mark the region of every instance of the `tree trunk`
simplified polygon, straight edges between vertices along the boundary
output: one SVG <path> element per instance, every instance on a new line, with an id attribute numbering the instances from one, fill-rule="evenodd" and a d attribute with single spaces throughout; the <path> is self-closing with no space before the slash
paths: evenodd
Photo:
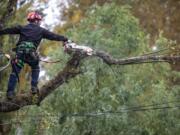
<path id="1" fill-rule="evenodd" d="M 40 90 L 38 101 L 37 103 L 33 103 L 32 96 L 29 92 L 29 94 L 20 95 L 11 101 L 8 101 L 4 100 L 0 101 L 0 112 L 9 112 L 18 110 L 23 107 L 25 106 L 32 105 L 36 105 L 34 104 L 40 105 L 41 101 L 42 101 L 51 93 L 58 87 L 67 82 L 68 82 L 68 80 L 73 78 L 82 72 L 77 70 L 79 68 L 80 62 L 80 61 L 86 57 L 88 57 L 87 55 L 82 53 L 83 52 L 76 51 L 75 52 L 72 57 L 67 63 L 63 70 L 56 74 L 58 75 L 41 87 Z M 101 51 L 94 51 L 93 55 L 89 57 L 95 56 L 101 58 L 106 64 L 111 65 L 126 65 L 133 64 L 150 63 L 159 62 L 178 63 L 180 60 L 180 56 L 140 56 L 128 58 L 120 59 L 116 59 L 114 58 L 110 55 L 105 52 Z"/>
<path id="2" fill-rule="evenodd" d="M 17 0 L 9 0 L 7 4 L 5 9 L 7 9 L 3 12 L 1 12 L 1 16 L 2 15 L 0 19 L 0 28 L 1 30 L 8 20 L 15 12 L 16 8 Z M 11 130 L 11 124 L 4 123 L 4 122 L 0 117 L 0 135 L 8 135 Z M 3 75 L 0 71 L 0 86 L 2 86 Z M 2 39 L 1 37 L 0 40 L 0 50 L 3 48 Z"/>

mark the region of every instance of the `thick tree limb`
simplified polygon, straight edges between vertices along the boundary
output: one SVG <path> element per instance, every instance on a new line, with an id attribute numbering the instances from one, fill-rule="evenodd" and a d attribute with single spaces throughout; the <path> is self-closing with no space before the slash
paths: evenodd
<path id="1" fill-rule="evenodd" d="M 33 100 L 32 96 L 29 92 L 29 94 L 21 95 L 17 96 L 14 100 L 10 101 L 5 100 L 1 101 L 0 102 L 0 112 L 8 112 L 15 111 L 23 107 L 24 106 L 39 104 L 51 93 L 58 87 L 66 82 L 70 79 L 73 78 L 79 74 L 80 74 L 79 70 L 77 73 L 77 70 L 80 64 L 80 61 L 84 58 L 88 56 L 86 55 L 81 52 L 75 52 L 71 59 L 69 60 L 63 70 L 58 73 L 56 77 L 55 77 L 43 86 L 40 89 L 40 93 L 39 97 L 38 102 L 34 103 Z M 143 56 L 135 57 L 120 59 L 116 59 L 114 58 L 110 55 L 102 51 L 95 51 L 92 55 L 100 58 L 106 63 L 109 65 L 121 65 L 134 64 L 148 62 L 179 62 L 180 60 L 180 56 Z"/>
<path id="2" fill-rule="evenodd" d="M 38 102 L 35 103 L 34 104 L 32 95 L 30 93 L 22 95 L 17 96 L 14 100 L 10 101 L 6 100 L 2 101 L 0 101 L 0 112 L 9 112 L 17 110 L 24 106 L 32 105 L 36 104 L 40 104 L 40 102 L 52 92 L 58 87 L 69 80 L 70 79 L 81 73 L 78 71 L 77 70 L 81 59 L 82 60 L 85 56 L 86 55 L 77 54 L 77 53 L 72 56 L 72 57 L 67 63 L 63 70 L 58 73 L 56 77 L 55 77 L 40 88 L 40 92 Z"/>
<path id="3" fill-rule="evenodd" d="M 102 59 L 106 64 L 111 65 L 120 65 L 135 64 L 145 63 L 152 62 L 150 63 L 155 62 L 170 62 L 168 63 L 179 62 L 180 60 L 180 56 L 168 56 L 160 55 L 162 56 L 151 55 L 147 55 L 134 57 L 128 58 L 116 59 L 112 57 L 112 56 L 105 52 L 101 51 L 97 51 L 93 54 L 96 56 Z"/>

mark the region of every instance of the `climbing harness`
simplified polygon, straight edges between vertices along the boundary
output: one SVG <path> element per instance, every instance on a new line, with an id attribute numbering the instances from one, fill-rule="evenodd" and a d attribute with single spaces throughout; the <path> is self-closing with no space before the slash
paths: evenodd
<path id="1" fill-rule="evenodd" d="M 17 46 L 16 52 L 19 53 L 27 54 L 30 55 L 31 59 L 35 60 L 36 61 L 41 61 L 47 63 L 57 63 L 62 61 L 62 59 L 54 60 L 44 60 L 44 59 L 39 57 L 38 53 L 36 51 L 37 47 L 31 42 L 25 42 L 21 43 L 21 44 Z M 28 61 L 30 61 L 29 59 Z"/>
<path id="2" fill-rule="evenodd" d="M 15 63 L 16 62 L 17 62 L 17 66 L 18 64 L 21 68 L 23 65 L 25 63 L 20 60 L 17 61 L 14 59 L 13 60 L 9 54 L 6 54 L 2 52 L 0 52 L 0 72 L 8 68 L 8 66 Z M 57 63 L 62 62 L 62 59 L 52 60 L 45 60 L 45 59 L 40 57 L 39 60 L 40 61 L 46 63 Z M 5 63 L 1 61 L 4 61 L 1 59 L 6 59 L 6 63 L 4 64 L 2 63 Z"/>

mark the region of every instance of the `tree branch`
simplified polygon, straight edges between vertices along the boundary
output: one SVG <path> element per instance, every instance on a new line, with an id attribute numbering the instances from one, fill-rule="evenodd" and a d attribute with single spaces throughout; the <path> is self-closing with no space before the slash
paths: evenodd
<path id="1" fill-rule="evenodd" d="M 96 56 L 102 59 L 106 64 L 111 65 L 121 65 L 136 64 L 147 63 L 151 62 L 149 63 L 156 62 L 167 62 L 171 63 L 178 62 L 180 61 L 180 57 L 179 55 L 177 56 L 168 56 L 160 55 L 162 56 L 151 55 L 147 55 L 134 57 L 128 58 L 117 59 L 112 57 L 112 56 L 105 52 L 101 51 L 95 51 L 94 56 Z"/>
<path id="2" fill-rule="evenodd" d="M 31 105 L 40 104 L 42 100 L 46 97 L 58 87 L 77 75 L 81 73 L 79 72 L 77 72 L 78 66 L 79 68 L 80 60 L 81 60 L 87 56 L 75 53 L 72 57 L 67 63 L 63 70 L 58 73 L 56 77 L 55 77 L 40 88 L 39 92 L 39 98 L 37 102 L 35 103 L 33 102 L 33 98 L 31 94 L 31 93 L 26 94 L 17 96 L 16 98 L 11 101 L 6 100 L 2 101 L 0 101 L 0 112 L 9 112 L 17 110 L 19 110 L 21 107 Z"/>
<path id="3" fill-rule="evenodd" d="M 25 106 L 39 104 L 51 93 L 57 88 L 68 81 L 70 79 L 75 77 L 82 72 L 77 71 L 77 70 L 80 65 L 80 61 L 86 57 L 88 56 L 85 53 L 77 51 L 75 51 L 72 57 L 67 63 L 63 70 L 58 73 L 54 78 L 40 88 L 40 92 L 38 100 L 38 102 L 34 103 L 33 100 L 31 93 L 17 96 L 14 100 L 10 101 L 4 100 L 0 101 L 0 112 L 9 112 L 18 110 L 23 107 Z M 180 56 L 141 56 L 128 58 L 120 59 L 116 59 L 114 58 L 110 55 L 105 52 L 101 51 L 94 51 L 93 56 L 101 58 L 103 61 L 109 65 L 117 65 L 138 64 L 146 62 L 167 62 L 171 63 L 178 62 L 180 61 Z"/>

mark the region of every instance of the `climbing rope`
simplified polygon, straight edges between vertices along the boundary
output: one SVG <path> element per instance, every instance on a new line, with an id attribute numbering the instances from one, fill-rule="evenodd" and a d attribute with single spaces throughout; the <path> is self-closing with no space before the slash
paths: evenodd
<path id="1" fill-rule="evenodd" d="M 8 67 L 11 63 L 12 58 L 11 57 L 9 54 L 3 53 L 1 50 L 0 52 L 0 72 L 8 68 Z M 57 63 L 62 62 L 62 59 L 52 60 L 45 60 L 42 58 L 40 58 L 40 61 L 46 63 L 55 63 L 53 64 Z M 5 61 L 7 62 L 4 62 Z"/>
<path id="2" fill-rule="evenodd" d="M 46 63 L 58 63 L 62 62 L 62 59 L 54 60 L 45 60 L 41 58 L 40 57 L 40 61 Z"/>
<path id="3" fill-rule="evenodd" d="M 163 54 L 167 54 L 166 50 L 167 52 L 169 49 L 169 47 L 165 48 L 163 48 L 156 51 L 155 51 L 148 53 L 146 53 L 138 56 L 153 56 L 151 55 L 162 53 Z"/>
<path id="4" fill-rule="evenodd" d="M 1 60 L 0 65 L 0 72 L 6 69 L 11 63 L 11 56 L 8 54 L 2 53 L 4 52 L 0 51 L 0 62 Z M 3 62 L 4 60 L 7 62 Z M 7 60 L 5 60 L 5 59 L 6 59 Z M 5 64 L 4 65 L 4 63 L 5 63 Z"/>

